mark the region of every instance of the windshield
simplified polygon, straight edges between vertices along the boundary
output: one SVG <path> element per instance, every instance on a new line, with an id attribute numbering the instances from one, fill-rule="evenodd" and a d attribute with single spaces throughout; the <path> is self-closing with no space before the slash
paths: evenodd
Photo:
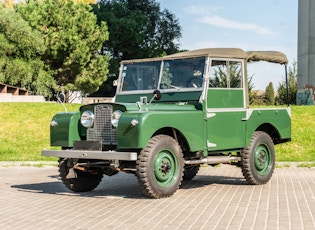
<path id="1" fill-rule="evenodd" d="M 174 89 L 178 90 L 181 89 L 195 89 L 202 88 L 203 80 L 203 76 L 205 69 L 205 57 L 201 58 L 182 59 L 174 60 L 159 61 L 151 62 L 147 62 L 124 64 L 122 74 L 122 80 L 121 91 L 137 91 L 159 89 L 163 90 Z M 162 74 L 160 74 L 162 65 L 163 65 Z"/>
<path id="2" fill-rule="evenodd" d="M 160 62 L 140 63 L 132 64 L 128 64 L 124 65 L 122 74 L 123 78 L 122 91 L 144 90 L 148 90 L 157 89 L 158 81 L 159 79 L 161 62 L 159 61 Z"/>

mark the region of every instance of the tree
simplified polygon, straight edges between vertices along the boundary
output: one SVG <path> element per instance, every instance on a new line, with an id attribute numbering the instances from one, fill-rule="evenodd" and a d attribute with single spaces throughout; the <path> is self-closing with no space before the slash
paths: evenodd
<path id="1" fill-rule="evenodd" d="M 98 26 L 96 22 L 96 17 L 91 11 L 91 7 L 81 2 L 76 3 L 71 0 L 67 1 L 61 0 L 30 0 L 25 4 L 19 4 L 17 11 L 30 25 L 41 33 L 46 47 L 45 53 L 40 56 L 47 68 L 54 77 L 58 85 L 65 90 L 79 90 L 85 93 L 91 93 L 97 91 L 100 85 L 107 79 L 108 67 L 108 56 L 99 53 L 103 43 L 108 39 L 108 33 L 106 23 L 102 22 Z"/>
<path id="2" fill-rule="evenodd" d="M 0 82 L 24 88 L 31 91 L 34 94 L 40 94 L 46 96 L 51 96 L 51 88 L 55 88 L 55 81 L 44 68 L 44 62 L 37 57 L 41 56 L 45 51 L 44 41 L 42 38 L 40 33 L 34 30 L 13 10 L 0 7 Z"/>
<path id="3" fill-rule="evenodd" d="M 228 87 L 228 83 L 230 88 L 239 88 L 241 87 L 242 79 L 242 73 L 241 66 L 236 64 L 230 64 L 228 68 L 230 69 L 228 70 L 227 71 L 226 65 L 221 65 L 215 66 L 218 68 L 215 68 L 214 73 L 214 77 L 210 79 L 210 84 L 216 87 L 224 88 Z M 227 73 L 229 73 L 229 78 L 227 77 Z"/>
<path id="4" fill-rule="evenodd" d="M 292 67 L 289 67 L 288 76 L 288 100 L 287 97 L 286 82 L 284 79 L 283 81 L 279 83 L 278 91 L 278 95 L 276 99 L 278 105 L 279 104 L 296 104 L 297 84 L 297 61 L 293 62 Z"/>
<path id="5" fill-rule="evenodd" d="M 7 8 L 13 8 L 14 4 L 14 0 L 4 0 L 0 1 L 0 2 L 4 2 L 4 7 Z"/>
<path id="6" fill-rule="evenodd" d="M 177 19 L 174 14 L 165 9 L 162 11 L 159 4 L 154 0 L 110 0 L 112 1 L 102 0 L 99 3 L 93 6 L 94 12 L 97 16 L 98 23 L 105 21 L 108 25 L 110 37 L 108 41 L 104 42 L 102 50 L 103 54 L 109 53 L 111 57 L 109 72 L 113 77 L 112 79 L 116 79 L 118 75 L 119 64 L 121 60 L 141 58 L 157 57 L 178 52 L 179 44 L 175 42 L 181 37 L 181 28 Z"/>
<path id="7" fill-rule="evenodd" d="M 86 4 L 95 4 L 96 2 L 96 0 L 74 0 L 72 1 Z"/>
<path id="8" fill-rule="evenodd" d="M 268 105 L 273 105 L 275 104 L 275 100 L 274 89 L 272 82 L 271 81 L 267 87 L 266 86 L 265 95 L 265 104 Z"/>

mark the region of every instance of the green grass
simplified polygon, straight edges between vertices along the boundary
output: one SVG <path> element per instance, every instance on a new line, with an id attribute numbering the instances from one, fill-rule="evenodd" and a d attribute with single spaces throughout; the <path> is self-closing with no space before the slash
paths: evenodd
<path id="1" fill-rule="evenodd" d="M 310 163 L 304 162 L 306 163 L 300 163 L 296 166 L 299 167 L 307 168 L 311 168 L 315 167 L 315 162 Z"/>
<path id="2" fill-rule="evenodd" d="M 57 158 L 41 157 L 41 149 L 51 149 L 49 142 L 49 127 L 50 121 L 53 115 L 58 112 L 63 112 L 64 110 L 61 104 L 53 103 L 0 103 L 0 161 L 56 161 Z M 292 106 L 292 141 L 287 143 L 276 146 L 276 157 L 277 161 L 288 162 L 315 162 L 315 136 L 314 132 L 315 124 L 315 106 Z M 77 111 L 80 105 L 66 104 L 68 111 Z"/>
<path id="3" fill-rule="evenodd" d="M 314 131 L 315 125 L 315 106 L 292 106 L 292 141 L 284 144 L 276 145 L 276 161 L 301 162 L 315 162 L 315 147 L 314 149 L 315 139 Z"/>
<path id="4" fill-rule="evenodd" d="M 56 160 L 51 158 L 41 156 L 41 149 L 50 149 L 49 131 L 50 127 L 50 120 L 55 113 L 65 111 L 61 104 L 53 103 L 0 103 L 0 161 L 39 161 Z M 80 105 L 68 104 L 67 107 L 68 111 L 74 111 L 78 109 Z"/>

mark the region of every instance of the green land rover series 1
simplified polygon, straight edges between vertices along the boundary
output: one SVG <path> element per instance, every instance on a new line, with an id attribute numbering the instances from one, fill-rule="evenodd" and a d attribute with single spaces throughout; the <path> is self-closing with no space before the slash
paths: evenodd
<path id="1" fill-rule="evenodd" d="M 43 150 L 41 155 L 58 157 L 60 176 L 66 187 L 75 192 L 90 191 L 97 187 L 104 175 L 111 176 L 121 171 L 136 174 L 142 193 L 148 197 L 157 198 L 169 197 L 178 189 L 182 181 L 192 179 L 197 173 L 201 164 L 214 165 L 222 163 L 234 164 L 240 167 L 248 184 L 255 185 L 265 184 L 271 179 L 275 165 L 275 152 L 274 145 L 291 141 L 291 116 L 290 107 L 268 108 L 249 108 L 247 64 L 251 62 L 265 61 L 284 65 L 284 73 L 286 74 L 287 57 L 280 52 L 262 51 L 248 52 L 233 48 L 212 48 L 184 52 L 158 58 L 141 59 L 122 61 L 117 86 L 117 91 L 112 103 L 101 103 L 82 105 L 79 112 L 62 112 L 55 115 L 50 122 L 50 136 L 51 146 L 61 146 L 62 150 Z"/>

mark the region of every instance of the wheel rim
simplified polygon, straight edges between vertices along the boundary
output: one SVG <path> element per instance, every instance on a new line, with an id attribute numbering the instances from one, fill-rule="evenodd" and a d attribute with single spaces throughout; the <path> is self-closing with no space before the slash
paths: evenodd
<path id="1" fill-rule="evenodd" d="M 254 158 L 255 169 L 256 167 L 258 174 L 263 175 L 267 175 L 269 172 L 270 171 L 272 162 L 271 155 L 269 148 L 264 144 L 258 145 L 255 151 Z"/>
<path id="2" fill-rule="evenodd" d="M 176 157 L 174 153 L 170 150 L 165 149 L 159 152 L 156 156 L 154 162 L 154 173 L 156 180 L 157 183 L 162 187 L 167 187 L 174 183 L 176 179 L 178 172 L 178 162 Z"/>

